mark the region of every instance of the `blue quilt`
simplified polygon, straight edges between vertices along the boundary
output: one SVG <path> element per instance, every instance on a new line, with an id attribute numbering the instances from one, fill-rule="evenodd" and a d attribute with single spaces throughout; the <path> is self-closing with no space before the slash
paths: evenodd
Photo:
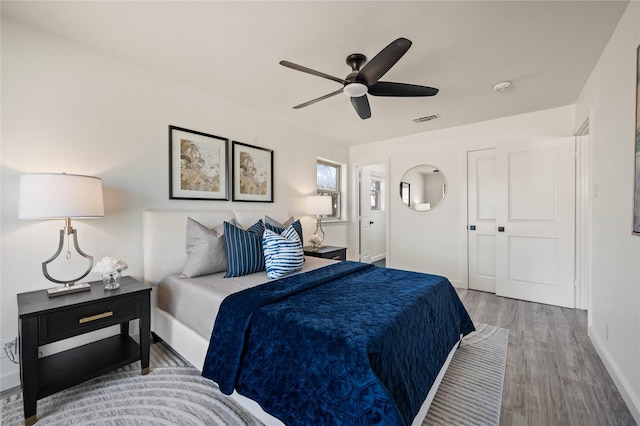
<path id="1" fill-rule="evenodd" d="M 461 336 L 474 330 L 473 324 L 451 284 L 443 277 L 352 262 L 340 262 L 323 268 L 271 282 L 230 295 L 222 303 L 214 327 L 202 374 L 216 382 L 224 394 L 231 394 L 234 390 L 258 402 L 264 410 L 290 425 L 409 425 L 417 413 L 451 349 Z"/>

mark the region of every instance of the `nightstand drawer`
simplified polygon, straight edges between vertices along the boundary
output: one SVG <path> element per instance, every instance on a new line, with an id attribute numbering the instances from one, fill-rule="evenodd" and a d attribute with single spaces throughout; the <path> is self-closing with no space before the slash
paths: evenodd
<path id="1" fill-rule="evenodd" d="M 136 297 L 125 297 L 127 298 L 114 299 L 104 302 L 69 308 L 61 311 L 54 312 L 40 316 L 39 331 L 39 338 L 40 344 L 44 344 L 102 328 L 109 325 L 113 325 L 128 321 L 136 317 L 138 312 Z"/>

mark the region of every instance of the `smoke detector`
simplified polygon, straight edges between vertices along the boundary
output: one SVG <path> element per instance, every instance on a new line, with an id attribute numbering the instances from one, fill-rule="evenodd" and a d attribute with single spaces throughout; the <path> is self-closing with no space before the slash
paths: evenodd
<path id="1" fill-rule="evenodd" d="M 507 91 L 511 88 L 512 84 L 512 83 L 508 81 L 504 81 L 498 83 L 493 86 L 493 90 L 497 92 L 503 92 Z"/>

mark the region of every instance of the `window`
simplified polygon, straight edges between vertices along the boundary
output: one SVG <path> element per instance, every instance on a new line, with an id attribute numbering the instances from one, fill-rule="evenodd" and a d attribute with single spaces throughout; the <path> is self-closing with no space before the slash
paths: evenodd
<path id="1" fill-rule="evenodd" d="M 381 180 L 371 179 L 371 210 L 381 210 Z"/>
<path id="2" fill-rule="evenodd" d="M 341 183 L 342 165 L 319 159 L 317 162 L 317 195 L 327 195 L 332 197 L 333 211 L 331 214 L 325 217 L 340 218 L 341 216 Z"/>

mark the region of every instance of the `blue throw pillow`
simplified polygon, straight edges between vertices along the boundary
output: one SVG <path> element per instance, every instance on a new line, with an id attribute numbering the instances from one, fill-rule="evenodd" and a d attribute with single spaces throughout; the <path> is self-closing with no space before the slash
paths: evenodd
<path id="1" fill-rule="evenodd" d="M 262 240 L 267 276 L 271 279 L 276 279 L 301 269 L 304 262 L 304 255 L 301 241 L 300 241 L 297 230 L 291 225 L 284 230 L 280 235 L 272 231 L 267 229 L 264 233 Z"/>
<path id="2" fill-rule="evenodd" d="M 289 226 L 293 226 L 297 233 L 301 242 L 304 241 L 303 236 L 302 226 L 300 220 L 293 220 L 293 217 L 291 217 L 283 224 L 280 223 L 268 216 L 265 216 L 265 221 L 266 229 L 270 230 L 278 234 L 282 234 L 283 231 Z"/>
<path id="3" fill-rule="evenodd" d="M 262 235 L 266 229 L 261 220 L 245 230 L 227 222 L 224 223 L 224 230 L 225 244 L 227 255 L 227 271 L 225 278 L 242 276 L 261 271 L 265 269 L 265 264 L 262 246 Z"/>

